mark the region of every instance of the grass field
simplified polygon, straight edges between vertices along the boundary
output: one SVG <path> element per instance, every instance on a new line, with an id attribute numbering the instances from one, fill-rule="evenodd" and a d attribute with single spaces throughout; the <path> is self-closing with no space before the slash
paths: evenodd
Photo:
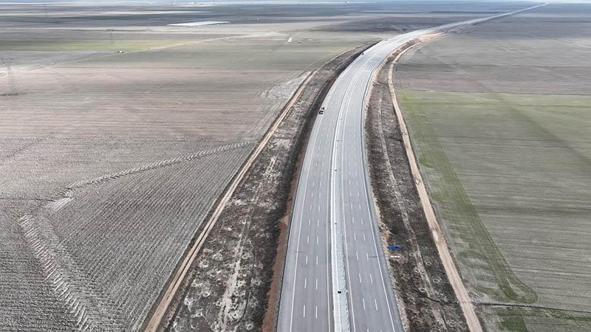
<path id="1" fill-rule="evenodd" d="M 447 232 L 462 275 L 489 330 L 571 331 L 591 329 L 591 246 L 590 242 L 591 188 L 591 92 L 588 79 L 591 69 L 588 62 L 589 48 L 584 46 L 591 40 L 591 21 L 580 15 L 591 12 L 588 6 L 567 6 L 553 5 L 530 14 L 485 24 L 465 34 L 457 34 L 429 44 L 404 57 L 397 73 L 400 101 L 410 127 L 414 145 L 433 200 Z"/>

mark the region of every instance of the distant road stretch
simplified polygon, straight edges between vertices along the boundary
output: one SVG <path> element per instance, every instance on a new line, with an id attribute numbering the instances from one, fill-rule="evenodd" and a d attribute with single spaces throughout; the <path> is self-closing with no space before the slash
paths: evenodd
<path id="1" fill-rule="evenodd" d="M 291 224 L 279 313 L 278 331 L 404 331 L 390 278 L 378 227 L 369 180 L 364 137 L 364 113 L 374 75 L 389 56 L 409 42 L 420 37 L 515 14 L 542 6 L 538 5 L 517 11 L 410 32 L 376 44 L 361 55 L 340 75 L 331 88 L 323 104 L 323 114 L 319 114 L 314 124 L 306 152 L 298 186 Z"/>

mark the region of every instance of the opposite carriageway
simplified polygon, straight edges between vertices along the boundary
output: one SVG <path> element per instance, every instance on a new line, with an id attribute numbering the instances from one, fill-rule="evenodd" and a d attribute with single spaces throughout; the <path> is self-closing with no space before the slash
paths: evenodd
<path id="1" fill-rule="evenodd" d="M 516 14 L 542 6 L 538 5 L 517 11 L 415 31 L 380 42 L 360 55 L 335 81 L 323 103 L 324 114 L 318 116 L 311 133 L 303 164 L 294 205 L 283 282 L 278 325 L 278 331 L 403 331 L 398 308 L 378 230 L 378 224 L 369 181 L 364 136 L 364 112 L 375 74 L 389 56 L 412 41 L 421 37 Z M 474 330 L 478 330 L 480 326 L 469 326 Z M 463 310 L 466 316 L 474 314 Z"/>

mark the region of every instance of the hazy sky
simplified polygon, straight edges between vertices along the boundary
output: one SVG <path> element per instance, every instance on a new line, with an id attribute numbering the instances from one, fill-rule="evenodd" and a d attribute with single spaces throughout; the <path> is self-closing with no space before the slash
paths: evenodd
<path id="1" fill-rule="evenodd" d="M 23 3 L 21 4 L 31 3 L 39 4 L 46 3 L 68 3 L 93 4 L 103 4 L 107 3 L 112 4 L 172 4 L 170 3 L 183 4 L 192 3 L 197 4 L 201 3 L 230 2 L 281 2 L 281 0 L 0 0 L 0 3 Z M 519 1 L 521 0 L 348 0 L 352 2 L 378 2 L 382 1 L 405 2 L 413 1 L 432 2 L 441 2 L 448 1 L 452 2 L 463 1 L 486 2 Z M 538 2 L 549 2 L 572 3 L 591 3 L 591 0 L 523 0 L 521 1 Z M 282 0 L 285 2 L 306 2 L 310 3 L 317 2 L 346 2 L 346 0 Z"/>

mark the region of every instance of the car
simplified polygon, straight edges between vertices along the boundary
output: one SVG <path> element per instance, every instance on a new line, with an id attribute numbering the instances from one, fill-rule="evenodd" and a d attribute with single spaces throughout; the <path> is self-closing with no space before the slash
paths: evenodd
<path id="1" fill-rule="evenodd" d="M 321 107 L 319 111 L 319 114 L 324 114 L 325 107 Z"/>

